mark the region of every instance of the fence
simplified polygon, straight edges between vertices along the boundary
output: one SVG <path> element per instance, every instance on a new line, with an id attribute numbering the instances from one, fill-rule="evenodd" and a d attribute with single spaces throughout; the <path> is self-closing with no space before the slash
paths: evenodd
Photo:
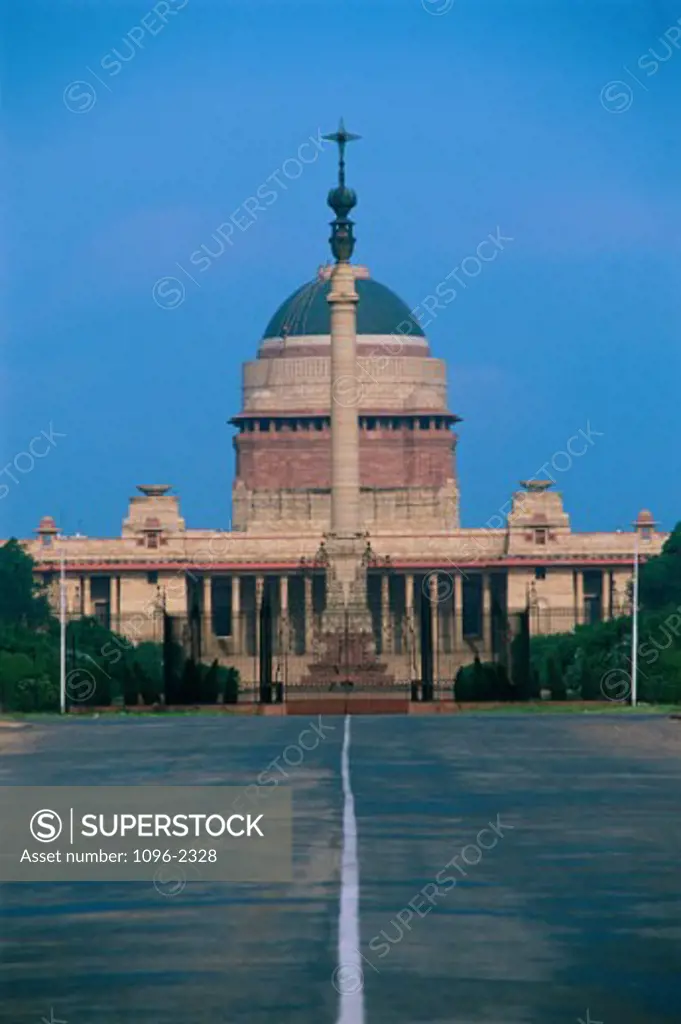
<path id="1" fill-rule="evenodd" d="M 214 632 L 214 615 L 168 615 L 157 609 L 153 614 L 99 615 L 99 624 L 119 637 L 113 644 L 109 633 L 102 632 L 102 654 L 93 656 L 95 661 L 107 665 L 111 648 L 131 651 L 151 644 L 163 659 L 167 685 L 167 658 L 175 658 L 174 674 L 181 677 L 187 663 L 236 669 L 240 678 L 240 700 L 259 700 L 264 688 L 278 694 L 298 692 L 388 691 L 410 694 L 416 682 L 428 681 L 434 697 L 451 697 L 453 684 L 459 669 L 477 659 L 510 667 L 512 643 L 521 631 L 520 617 L 495 610 L 481 617 L 473 632 L 465 616 L 444 615 L 440 607 L 423 602 L 416 614 L 373 616 L 369 610 L 331 615 L 328 611 L 311 616 L 283 615 L 264 608 L 258 618 L 251 612 L 231 616 L 230 633 L 221 637 Z M 560 623 L 574 625 L 574 614 L 563 610 Z M 92 660 L 96 638 L 88 633 L 88 655 Z M 74 647 L 73 666 L 80 664 Z M 89 619 L 92 629 L 96 630 L 96 621 Z"/>

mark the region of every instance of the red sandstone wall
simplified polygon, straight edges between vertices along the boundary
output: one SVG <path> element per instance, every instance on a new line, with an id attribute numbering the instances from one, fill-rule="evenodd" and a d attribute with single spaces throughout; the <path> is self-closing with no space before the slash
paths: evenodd
<path id="1" fill-rule="evenodd" d="M 397 430 L 379 429 L 360 432 L 360 482 L 363 487 L 391 488 L 409 486 L 441 486 L 454 476 L 453 459 L 456 436 L 448 430 L 412 430 L 402 428 Z M 330 433 L 326 431 L 292 431 L 239 434 L 234 440 L 237 456 L 237 477 L 244 482 L 247 488 L 276 490 L 284 488 L 308 489 L 330 487 Z"/>

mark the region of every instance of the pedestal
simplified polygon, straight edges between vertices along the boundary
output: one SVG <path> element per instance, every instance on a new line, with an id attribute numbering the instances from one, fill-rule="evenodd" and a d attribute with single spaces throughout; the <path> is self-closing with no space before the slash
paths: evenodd
<path id="1" fill-rule="evenodd" d="M 321 628 L 314 641 L 314 659 L 309 668 L 308 674 L 302 681 L 303 687 L 323 690 L 389 687 L 393 682 L 393 677 L 386 674 L 387 665 L 377 660 L 372 621 L 367 602 L 367 571 L 362 559 L 366 548 L 366 535 L 359 534 L 347 536 L 330 535 L 326 542 L 327 562 L 327 603 L 322 617 Z"/>

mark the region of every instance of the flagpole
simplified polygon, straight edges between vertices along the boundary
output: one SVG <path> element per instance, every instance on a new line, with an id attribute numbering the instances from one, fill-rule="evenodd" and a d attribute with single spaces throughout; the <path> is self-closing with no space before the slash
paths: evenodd
<path id="1" fill-rule="evenodd" d="M 632 642 L 631 663 L 632 667 L 631 678 L 631 707 L 637 707 L 638 661 L 638 636 L 639 572 L 639 532 L 636 526 L 634 556 L 633 591 L 632 624 Z"/>

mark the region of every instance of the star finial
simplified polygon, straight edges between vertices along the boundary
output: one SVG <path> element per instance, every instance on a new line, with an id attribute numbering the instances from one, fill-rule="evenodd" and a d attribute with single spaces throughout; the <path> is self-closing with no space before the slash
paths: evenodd
<path id="1" fill-rule="evenodd" d="M 343 119 L 341 117 L 338 130 L 334 133 L 323 136 L 323 140 L 337 142 L 339 149 L 339 187 L 345 186 L 345 147 L 348 142 L 361 139 L 360 135 L 348 132 L 345 128 Z"/>

